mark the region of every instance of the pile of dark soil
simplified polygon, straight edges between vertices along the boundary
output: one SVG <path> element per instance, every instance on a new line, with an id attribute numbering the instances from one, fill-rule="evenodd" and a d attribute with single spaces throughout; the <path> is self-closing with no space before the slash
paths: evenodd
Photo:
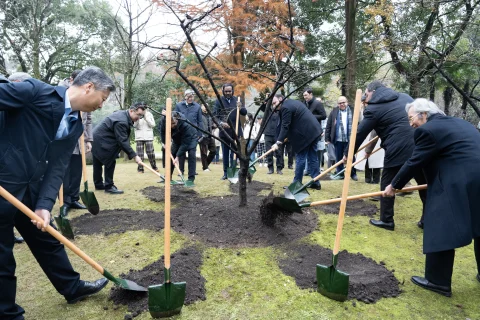
<path id="1" fill-rule="evenodd" d="M 171 202 L 180 202 L 187 201 L 193 196 L 198 198 L 198 194 L 193 188 L 187 188 L 182 185 L 175 185 L 171 187 Z M 158 187 L 150 186 L 140 190 L 149 200 L 157 202 L 164 202 L 165 193 L 165 189 Z"/>
<path id="2" fill-rule="evenodd" d="M 384 297 L 397 297 L 401 292 L 398 281 L 395 277 L 392 272 L 386 269 L 383 262 L 377 263 L 373 260 L 358 253 L 352 254 L 345 251 L 340 251 L 338 258 L 338 262 L 337 269 L 349 274 L 349 288 L 348 299 L 355 299 L 367 303 L 373 303 Z M 280 257 L 279 265 L 285 274 L 295 278 L 296 283 L 300 288 L 317 290 L 316 269 L 317 264 L 328 266 L 332 266 L 332 250 L 318 246 L 303 244 L 295 244 L 285 248 L 287 254 Z"/>
<path id="3" fill-rule="evenodd" d="M 111 210 L 103 210 L 96 216 L 87 213 L 71 220 L 71 224 L 76 235 L 102 234 L 107 235 L 115 233 L 122 233 L 126 231 L 139 230 L 154 230 L 159 231 L 163 229 L 163 212 L 145 211 L 135 211 L 128 209 L 115 209 Z"/>
<path id="4" fill-rule="evenodd" d="M 260 218 L 263 223 L 268 226 L 273 227 L 278 219 L 284 219 L 290 215 L 292 215 L 292 212 L 284 209 L 273 202 L 273 192 L 271 192 L 267 197 L 263 199 L 260 208 Z"/>
<path id="5" fill-rule="evenodd" d="M 260 192 L 264 190 L 271 190 L 272 186 L 272 184 L 262 182 L 258 181 L 252 181 L 251 183 L 247 183 L 247 195 L 251 195 L 255 196 L 256 195 Z M 238 183 L 236 184 L 230 184 L 230 191 L 235 194 L 238 194 L 239 190 L 239 185 Z"/>
<path id="6" fill-rule="evenodd" d="M 376 214 L 378 210 L 378 208 L 375 204 L 367 202 L 361 199 L 356 200 L 351 200 L 347 201 L 345 215 L 352 216 L 372 216 Z M 317 206 L 315 208 L 324 212 L 328 214 L 338 214 L 340 209 L 340 201 L 339 203 Z"/>
<path id="7" fill-rule="evenodd" d="M 186 282 L 186 292 L 185 305 L 189 305 L 197 301 L 206 299 L 205 288 L 205 280 L 200 273 L 200 267 L 203 261 L 201 252 L 193 247 L 189 247 L 176 252 L 171 255 L 171 278 L 172 282 Z M 118 287 L 112 287 L 109 298 L 116 304 L 128 305 L 128 310 L 134 318 L 141 313 L 148 310 L 148 296 L 147 292 L 140 292 L 125 290 Z M 152 285 L 164 284 L 164 263 L 162 258 L 141 270 L 132 270 L 127 274 L 121 274 L 120 278 L 131 280 L 147 288 Z"/>

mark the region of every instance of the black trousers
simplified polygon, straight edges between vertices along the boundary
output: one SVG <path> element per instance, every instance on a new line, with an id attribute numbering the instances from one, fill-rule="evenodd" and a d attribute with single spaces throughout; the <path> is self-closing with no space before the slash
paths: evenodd
<path id="1" fill-rule="evenodd" d="M 114 184 L 113 178 L 116 164 L 116 159 L 107 164 L 102 163 L 99 159 L 92 155 L 93 165 L 93 175 L 94 183 L 95 187 L 102 189 L 103 188 L 107 189 L 111 188 Z M 103 176 L 102 174 L 103 168 L 104 166 L 105 182 L 103 180 Z"/>
<path id="2" fill-rule="evenodd" d="M 23 319 L 22 315 L 25 310 L 15 303 L 16 291 L 16 280 L 15 273 L 16 265 L 13 253 L 14 241 L 14 237 L 13 228 L 15 227 L 24 239 L 35 258 L 52 284 L 59 293 L 67 298 L 72 296 L 76 291 L 79 285 L 80 275 L 74 271 L 62 244 L 46 232 L 42 232 L 33 225 L 28 217 L 14 207 L 2 197 L 0 197 L 0 319 L 4 320 L 17 319 Z M 34 210 L 34 206 L 29 195 L 31 191 L 27 189 L 24 197 L 19 199 L 30 209 Z M 14 189 L 19 187 L 17 186 L 10 187 L 2 183 L 2 186 L 15 195 Z"/>
<path id="3" fill-rule="evenodd" d="M 395 196 L 393 197 L 381 197 L 380 202 L 380 220 L 384 222 L 394 222 L 394 208 Z M 389 185 L 390 185 L 393 179 L 402 167 L 397 165 L 396 167 L 384 168 L 382 172 L 380 187 L 382 192 Z M 427 194 L 427 190 L 419 190 L 419 195 L 422 202 L 422 215 L 420 221 L 424 222 L 423 221 L 424 208 Z M 426 184 L 426 179 L 423 173 L 423 171 L 419 171 L 414 177 L 418 185 Z"/>
<path id="4" fill-rule="evenodd" d="M 284 159 L 283 154 L 284 150 L 283 147 L 280 154 L 280 147 L 278 150 L 267 155 L 267 162 L 269 170 L 273 170 L 274 168 L 274 164 L 273 157 L 275 156 L 276 160 L 276 164 L 277 170 L 282 170 L 284 167 Z M 274 136 L 269 136 L 265 135 L 265 146 L 266 152 L 268 152 L 276 142 L 276 140 Z"/>
<path id="5" fill-rule="evenodd" d="M 80 154 L 72 154 L 70 160 L 63 182 L 63 188 L 64 204 L 70 205 L 74 202 L 79 200 L 80 185 L 82 176 L 82 158 Z"/>
<path id="6" fill-rule="evenodd" d="M 345 149 L 347 149 L 349 145 L 349 143 L 347 142 L 343 142 L 337 141 L 334 143 L 335 149 L 335 153 L 337 161 L 337 162 L 343 159 Z M 344 164 L 341 164 L 335 168 L 337 173 L 343 170 L 344 168 Z M 357 175 L 356 174 L 356 168 L 352 167 L 351 170 L 351 176 Z M 355 155 L 353 158 L 353 162 L 355 162 Z M 345 171 L 344 173 L 341 175 L 344 175 Z"/>
<path id="7" fill-rule="evenodd" d="M 369 168 L 369 165 L 368 160 L 365 165 L 365 182 L 368 183 L 377 184 L 380 182 L 381 168 L 377 168 L 373 169 Z"/>
<path id="8" fill-rule="evenodd" d="M 287 156 L 288 162 L 288 167 L 292 167 L 293 166 L 294 158 L 294 153 L 293 155 L 292 147 L 291 143 L 287 141 L 285 144 L 285 151 Z"/>
<path id="9" fill-rule="evenodd" d="M 211 138 L 207 137 L 204 137 L 204 138 L 200 144 L 200 149 L 202 165 L 202 169 L 205 170 L 207 169 L 214 158 L 216 154 L 215 140 Z"/>
<path id="10" fill-rule="evenodd" d="M 221 144 L 222 148 L 222 158 L 224 174 L 226 177 L 227 173 L 227 170 L 233 163 L 234 154 L 231 149 L 232 146 L 233 148 L 233 145 L 228 145 L 222 142 Z"/>
<path id="11" fill-rule="evenodd" d="M 193 148 L 187 151 L 188 159 L 188 179 L 192 181 L 196 180 L 195 179 L 196 169 L 196 145 L 195 148 Z M 186 156 L 180 156 L 182 157 L 178 157 L 179 163 L 179 168 L 183 176 L 184 171 L 185 161 Z M 175 168 L 172 162 L 172 173 Z M 173 151 L 172 153 L 173 157 L 176 157 L 176 154 L 173 154 Z"/>
<path id="12" fill-rule="evenodd" d="M 446 286 L 450 287 L 451 286 L 454 261 L 455 251 L 453 248 L 452 250 L 430 253 L 426 253 L 425 278 L 431 282 L 437 285 Z M 477 265 L 477 272 L 480 273 L 480 237 L 474 239 L 474 249 Z"/>

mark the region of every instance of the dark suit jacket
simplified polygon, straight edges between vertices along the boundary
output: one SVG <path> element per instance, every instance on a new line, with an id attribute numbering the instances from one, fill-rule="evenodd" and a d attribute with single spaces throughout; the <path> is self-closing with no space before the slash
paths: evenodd
<path id="1" fill-rule="evenodd" d="M 228 135 L 233 138 L 233 134 L 236 121 L 236 111 L 238 98 L 234 96 L 230 99 L 229 103 L 226 98 L 222 96 L 221 98 L 224 108 L 218 99 L 214 107 L 213 114 L 216 118 L 218 122 L 224 122 L 230 125 L 230 128 L 226 129 L 225 130 Z M 238 123 L 238 136 L 243 138 L 243 134 L 242 127 L 240 121 Z M 219 137 L 222 139 L 226 139 L 226 135 L 221 128 L 219 132 Z M 240 115 L 245 116 L 247 112 L 246 108 L 242 107 L 240 110 Z M 224 141 L 228 142 L 227 140 Z"/>
<path id="2" fill-rule="evenodd" d="M 364 112 L 364 118 L 360 123 L 357 132 L 355 153 L 371 131 L 375 130 L 382 141 L 381 146 L 385 151 L 384 168 L 389 168 L 403 165 L 407 159 L 411 156 L 413 149 L 413 133 L 414 129 L 409 125 L 408 117 L 405 108 L 406 104 L 414 100 L 406 94 L 399 93 L 389 88 L 381 87 L 374 92 Z"/>
<path id="3" fill-rule="evenodd" d="M 325 130 L 325 141 L 334 143 L 336 142 L 337 124 L 337 118 L 339 110 L 339 109 L 338 105 L 337 107 L 333 108 L 328 117 L 328 118 Z M 352 112 L 353 113 L 353 107 L 349 105 L 350 108 Z M 348 132 L 347 135 L 350 135 L 350 132 Z M 350 139 L 350 137 L 347 138 Z"/>
<path id="4" fill-rule="evenodd" d="M 200 128 L 205 130 L 204 126 L 203 125 L 203 113 L 199 104 L 195 102 L 193 102 L 193 104 L 189 106 L 187 105 L 186 101 L 182 101 L 178 103 L 177 103 L 175 107 L 174 111 L 181 113 L 192 123 Z M 199 137 L 203 136 L 203 132 L 196 130 L 198 131 L 197 136 Z"/>
<path id="5" fill-rule="evenodd" d="M 284 141 L 288 136 L 288 140 L 291 144 L 293 153 L 298 153 L 315 141 L 317 141 L 322 129 L 320 124 L 313 115 L 301 101 L 286 99 L 283 103 L 280 112 L 281 122 L 280 127 L 280 132 L 276 141 Z"/>
<path id="6" fill-rule="evenodd" d="M 172 155 L 179 157 L 185 156 L 187 151 L 197 146 L 197 130 L 186 122 L 179 119 L 176 127 L 172 129 L 172 145 L 171 149 Z M 162 116 L 159 127 L 161 138 L 162 143 L 165 144 L 166 124 L 166 118 Z"/>
<path id="7" fill-rule="evenodd" d="M 392 184 L 393 188 L 402 188 L 413 176 L 417 171 L 423 169 L 427 179 L 428 185 L 424 217 L 424 235 L 423 252 L 428 253 L 449 250 L 470 244 L 473 238 L 480 237 L 480 172 L 478 165 L 480 161 L 480 135 L 472 124 L 460 119 L 437 114 L 429 117 L 427 122 L 414 131 L 415 148 L 412 155 L 393 179 Z"/>
<path id="8" fill-rule="evenodd" d="M 130 137 L 131 128 L 134 124 L 127 110 L 120 110 L 122 111 L 117 111 L 104 119 L 94 130 L 93 135 L 92 154 L 105 165 L 107 165 L 115 161 L 118 154 L 122 149 L 128 156 L 130 160 L 137 155 L 130 145 Z"/>
<path id="9" fill-rule="evenodd" d="M 312 98 L 309 102 L 305 102 L 308 108 L 312 113 L 320 124 L 321 126 L 321 121 L 327 118 L 326 112 L 324 108 L 323 103 L 319 101 L 314 97 L 312 97 Z M 323 128 L 322 131 L 323 133 Z"/>
<path id="10" fill-rule="evenodd" d="M 51 211 L 54 204 L 68 164 L 74 148 L 83 131 L 81 115 L 73 124 L 68 135 L 61 139 L 55 140 L 56 133 L 65 111 L 65 87 L 54 87 L 34 79 L 29 79 L 20 83 L 0 84 L 0 111 L 4 111 L 5 125 L 0 141 L 0 184 L 17 198 L 21 200 L 28 191 L 36 209 L 45 209 Z M 14 210 L 10 206 L 1 201 L 0 210 Z"/>

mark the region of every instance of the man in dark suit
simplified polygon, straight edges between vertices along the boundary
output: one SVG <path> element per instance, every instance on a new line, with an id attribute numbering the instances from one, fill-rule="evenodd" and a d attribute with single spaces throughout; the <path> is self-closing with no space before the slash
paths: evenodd
<path id="1" fill-rule="evenodd" d="M 236 123 L 236 113 L 237 103 L 239 102 L 238 98 L 234 96 L 234 88 L 233 84 L 227 83 L 222 86 L 223 96 L 218 100 L 216 102 L 214 107 L 213 114 L 222 128 L 220 128 L 219 138 L 223 139 L 228 144 L 222 143 L 223 166 L 224 174 L 221 179 L 223 180 L 227 179 L 227 170 L 233 160 L 233 152 L 230 150 L 235 147 L 234 143 L 230 141 L 229 137 L 234 140 L 234 127 Z M 243 136 L 242 126 L 239 120 L 237 129 L 239 138 Z M 239 113 L 244 116 L 247 114 L 247 110 L 242 106 Z"/>
<path id="2" fill-rule="evenodd" d="M 111 92 L 116 89 L 112 81 L 100 68 L 92 67 L 84 70 L 77 78 L 70 88 L 54 87 L 34 79 L 29 79 L 20 83 L 0 84 L 0 109 L 5 115 L 5 124 L 0 141 L 0 185 L 35 212 L 44 222 L 32 221 L 2 197 L 0 201 L 0 319 L 23 319 L 24 310 L 15 303 L 16 288 L 15 263 L 13 252 L 13 227 L 15 226 L 27 243 L 31 251 L 57 291 L 65 297 L 68 303 L 73 303 L 101 290 L 109 280 L 101 279 L 93 283 L 80 280 L 80 275 L 73 270 L 63 245 L 47 233 L 42 232 L 51 220 L 51 212 L 61 184 L 72 152 L 83 130 L 82 121 L 79 112 L 90 112 L 100 108 Z"/>
<path id="3" fill-rule="evenodd" d="M 312 113 L 315 117 L 321 126 L 323 120 L 327 118 L 326 112 L 322 102 L 316 98 L 313 94 L 313 88 L 306 88 L 303 93 L 303 98 L 305 99 L 305 103 L 307 107 Z M 321 166 L 323 155 L 323 150 L 320 150 L 321 138 L 321 133 L 319 138 L 318 136 L 317 149 L 317 154 L 319 161 L 319 166 Z M 323 134 L 323 128 L 322 131 Z"/>
<path id="4" fill-rule="evenodd" d="M 365 101 L 368 105 L 364 112 L 364 119 L 360 122 L 357 133 L 355 149 L 355 153 L 372 130 L 375 130 L 381 141 L 381 147 L 385 150 L 384 165 L 381 178 L 380 187 L 382 191 L 389 185 L 402 166 L 408 159 L 411 155 L 414 147 L 413 133 L 414 129 L 410 127 L 408 119 L 404 109 L 406 104 L 414 100 L 406 94 L 397 92 L 384 86 L 380 81 L 374 81 L 368 85 L 366 92 L 366 97 Z M 375 226 L 388 230 L 393 231 L 395 226 L 394 221 L 394 205 L 395 197 L 387 198 L 383 197 L 380 201 L 380 220 L 370 219 L 370 223 Z M 427 183 L 422 171 L 415 173 L 414 178 L 418 184 L 422 184 Z M 426 191 L 422 189 L 419 193 L 422 202 L 425 203 L 426 197 Z M 419 223 L 419 227 L 423 227 L 423 213 Z M 344 152 L 349 152 L 347 148 Z"/>
<path id="5" fill-rule="evenodd" d="M 413 276 L 412 280 L 415 284 L 446 296 L 451 296 L 451 284 L 454 261 L 455 249 L 468 245 L 474 240 L 474 249 L 477 265 L 477 280 L 480 281 L 480 170 L 478 166 L 480 159 L 480 135 L 473 125 L 461 119 L 445 116 L 433 102 L 420 98 L 406 106 L 411 125 L 416 128 L 414 136 L 415 142 L 415 148 L 411 156 L 402 167 L 384 191 L 384 196 L 393 197 L 395 189 L 401 189 L 414 175 L 416 171 L 424 170 L 428 183 L 428 195 L 425 207 L 425 222 L 423 244 L 423 251 L 426 255 L 425 277 Z"/>
<path id="6" fill-rule="evenodd" d="M 293 182 L 302 182 L 304 168 L 306 160 L 308 163 L 310 176 L 313 178 L 319 175 L 319 166 L 317 154 L 317 143 L 322 131 L 320 124 L 304 104 L 296 100 L 284 99 L 282 95 L 278 94 L 272 99 L 272 104 L 276 109 L 280 109 L 280 118 L 281 116 L 280 131 L 276 143 L 272 148 L 277 149 L 287 137 L 292 145 L 292 150 L 295 154 L 296 161 L 295 170 L 295 174 Z M 321 186 L 319 180 L 310 186 L 315 189 L 320 190 Z"/>
<path id="7" fill-rule="evenodd" d="M 134 104 L 127 110 L 119 110 L 107 117 L 94 129 L 93 136 L 92 156 L 93 164 L 93 177 L 96 190 L 105 190 L 106 193 L 117 194 L 123 194 L 123 191 L 118 189 L 114 184 L 113 177 L 116 164 L 116 157 L 122 149 L 128 155 L 129 159 L 134 159 L 137 164 L 141 163 L 141 159 L 136 153 L 130 145 L 130 137 L 131 128 L 136 121 L 144 117 L 145 107 L 143 104 Z M 105 169 L 105 183 L 102 174 L 102 169 L 103 165 Z"/>

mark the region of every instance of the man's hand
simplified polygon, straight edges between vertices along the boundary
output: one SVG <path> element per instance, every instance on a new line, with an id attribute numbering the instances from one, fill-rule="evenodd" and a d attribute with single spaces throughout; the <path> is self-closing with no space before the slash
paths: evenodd
<path id="1" fill-rule="evenodd" d="M 365 159 L 368 159 L 371 155 L 371 153 L 369 153 L 365 152 Z"/>
<path id="2" fill-rule="evenodd" d="M 31 220 L 31 221 L 36 227 L 44 232 L 45 232 L 46 229 L 50 222 L 51 216 L 49 211 L 45 209 L 38 209 L 34 211 L 36 215 L 43 220 L 43 223 L 37 220 Z"/>
<path id="3" fill-rule="evenodd" d="M 327 145 L 331 142 L 328 141 L 326 141 L 325 144 Z"/>
<path id="4" fill-rule="evenodd" d="M 344 155 L 343 160 L 342 158 L 343 163 L 346 163 L 347 161 L 347 156 Z"/>
<path id="5" fill-rule="evenodd" d="M 277 151 L 278 150 L 280 145 L 281 145 L 281 142 L 280 141 L 276 141 L 278 142 L 272 145 L 272 149 L 273 151 Z"/>
<path id="6" fill-rule="evenodd" d="M 174 165 L 174 166 L 178 166 L 179 162 L 178 157 L 175 157 L 173 161 Z"/>
<path id="7" fill-rule="evenodd" d="M 385 197 L 393 197 L 395 194 L 395 190 L 392 186 L 391 184 L 386 187 L 386 188 L 383 192 L 382 196 Z"/>
<path id="8" fill-rule="evenodd" d="M 223 128 L 227 129 L 231 127 L 226 123 L 224 122 L 221 124 Z"/>
<path id="9" fill-rule="evenodd" d="M 143 161 L 141 159 L 137 154 L 137 157 L 136 155 L 134 159 L 137 164 L 141 164 L 139 163 Z"/>
<path id="10" fill-rule="evenodd" d="M 164 108 L 161 113 L 161 114 L 165 116 L 166 115 L 166 111 Z"/>
<path id="11" fill-rule="evenodd" d="M 91 152 L 92 148 L 92 146 L 91 142 L 85 142 L 85 152 L 86 154 L 90 152 Z"/>

